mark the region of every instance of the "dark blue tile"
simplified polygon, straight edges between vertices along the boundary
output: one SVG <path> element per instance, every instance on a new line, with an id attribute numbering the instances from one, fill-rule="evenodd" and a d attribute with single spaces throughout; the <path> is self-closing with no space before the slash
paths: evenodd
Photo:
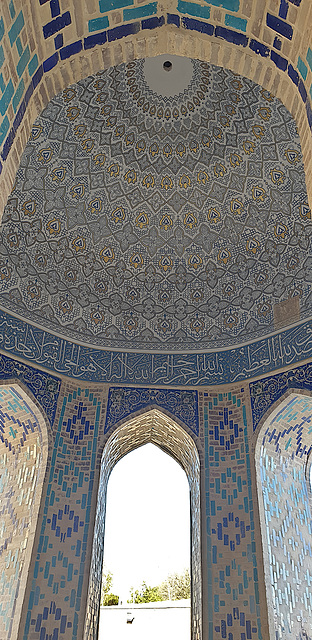
<path id="1" fill-rule="evenodd" d="M 247 36 L 243 34 L 233 30 L 225 28 L 226 27 L 217 26 L 215 29 L 215 34 L 216 36 L 234 44 L 239 45 L 246 47 L 248 43 L 248 39 Z"/>
<path id="2" fill-rule="evenodd" d="M 140 26 L 139 22 L 135 22 L 133 23 L 125 24 L 114 28 L 109 30 L 108 33 L 108 41 L 111 42 L 120 39 L 129 35 L 135 34 L 139 32 L 140 28 Z"/>
<path id="3" fill-rule="evenodd" d="M 182 20 L 182 25 L 186 28 L 191 30 L 195 30 L 201 33 L 203 33 L 207 35 L 213 35 L 214 31 L 214 27 L 212 24 L 204 22 L 201 21 L 193 18 L 183 17 Z"/>
<path id="4" fill-rule="evenodd" d="M 307 92 L 304 84 L 302 80 L 300 78 L 299 80 L 298 89 L 303 101 L 306 102 L 307 98 Z"/>
<path id="5" fill-rule="evenodd" d="M 23 100 L 20 106 L 13 123 L 13 128 L 16 132 L 17 130 L 17 129 L 21 123 L 26 109 L 25 101 Z"/>
<path id="6" fill-rule="evenodd" d="M 271 54 L 271 58 L 272 60 L 278 68 L 284 71 L 286 71 L 288 64 L 287 59 L 286 59 L 278 54 L 274 51 L 272 49 Z"/>
<path id="7" fill-rule="evenodd" d="M 60 33 L 54 38 L 54 44 L 56 49 L 61 49 L 59 48 L 63 47 L 64 42 L 63 39 L 63 35 L 64 34 Z"/>
<path id="8" fill-rule="evenodd" d="M 149 18 L 141 20 L 141 24 L 142 30 L 147 29 L 153 29 L 161 26 L 165 23 L 165 19 L 164 16 L 156 16 Z"/>
<path id="9" fill-rule="evenodd" d="M 34 89 L 32 83 L 33 82 L 31 82 L 27 89 L 25 93 L 24 100 L 25 100 L 25 104 L 27 107 L 30 98 L 32 94 Z"/>
<path id="10" fill-rule="evenodd" d="M 59 56 L 58 57 L 58 52 L 55 52 L 55 53 L 43 62 L 43 70 L 45 74 L 47 72 L 54 68 L 58 62 Z"/>
<path id="11" fill-rule="evenodd" d="M 277 50 L 281 50 L 281 47 L 282 43 L 280 39 L 276 36 L 274 39 L 273 45 Z"/>
<path id="12" fill-rule="evenodd" d="M 41 64 L 40 66 L 37 70 L 32 79 L 32 84 L 34 89 L 36 88 L 40 81 L 42 77 L 43 73 L 43 67 Z"/>
<path id="13" fill-rule="evenodd" d="M 167 14 L 167 24 L 173 24 L 177 26 L 178 28 L 180 25 L 180 18 L 178 15 L 172 14 Z"/>
<path id="14" fill-rule="evenodd" d="M 283 36 L 290 40 L 292 39 L 293 31 L 293 29 L 291 25 L 279 18 L 269 13 L 267 13 L 266 23 L 268 27 L 279 33 Z"/>
<path id="15" fill-rule="evenodd" d="M 82 42 L 83 41 L 79 40 L 67 46 L 60 49 L 60 56 L 62 60 L 66 59 L 82 50 Z"/>
<path id="16" fill-rule="evenodd" d="M 270 53 L 270 49 L 268 47 L 261 43 L 253 39 L 252 39 L 249 44 L 249 48 L 255 52 L 263 57 L 268 57 Z"/>
<path id="17" fill-rule="evenodd" d="M 59 0 L 50 0 L 50 4 L 51 14 L 52 18 L 58 17 L 60 13 L 60 9 Z"/>
<path id="18" fill-rule="evenodd" d="M 3 160 L 6 160 L 14 140 L 15 136 L 15 132 L 13 128 L 12 128 L 9 133 L 4 144 L 1 155 Z M 11 450 L 11 447 L 9 442 L 9 450 Z"/>
<path id="19" fill-rule="evenodd" d="M 106 43 L 107 39 L 107 35 L 106 31 L 102 31 L 102 32 L 89 36 L 84 39 L 84 49 L 86 50 L 92 48 L 97 45 L 102 45 Z"/>
<path id="20" fill-rule="evenodd" d="M 59 31 L 70 24 L 71 24 L 71 19 L 70 12 L 68 11 L 51 21 L 45 25 L 43 26 L 43 30 L 44 38 L 46 39 Z"/>
<path id="21" fill-rule="evenodd" d="M 288 11 L 289 6 L 287 0 L 280 0 L 279 17 L 283 19 L 286 19 Z"/>
<path id="22" fill-rule="evenodd" d="M 311 106 L 308 100 L 306 102 L 306 106 L 307 116 L 310 128 L 312 127 L 312 111 Z"/>

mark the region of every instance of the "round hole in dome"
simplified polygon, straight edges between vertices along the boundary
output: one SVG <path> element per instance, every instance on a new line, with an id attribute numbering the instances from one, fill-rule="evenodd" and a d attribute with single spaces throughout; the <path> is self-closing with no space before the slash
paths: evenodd
<path id="1" fill-rule="evenodd" d="M 168 72 L 171 71 L 172 67 L 172 62 L 168 60 L 166 60 L 163 64 L 163 66 L 164 70 Z"/>

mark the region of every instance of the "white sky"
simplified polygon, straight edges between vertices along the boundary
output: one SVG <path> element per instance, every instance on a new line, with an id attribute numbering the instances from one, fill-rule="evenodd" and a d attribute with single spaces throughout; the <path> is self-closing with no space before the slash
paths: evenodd
<path id="1" fill-rule="evenodd" d="M 155 586 L 165 579 L 169 573 L 180 572 L 189 567 L 190 559 L 190 515 L 189 486 L 185 472 L 171 457 L 165 454 L 157 447 L 150 443 L 125 456 L 112 471 L 108 484 L 104 552 L 104 566 L 113 573 L 113 593 L 118 594 L 125 604 L 128 597 L 130 587 L 138 588 L 144 579 L 149 586 Z"/>

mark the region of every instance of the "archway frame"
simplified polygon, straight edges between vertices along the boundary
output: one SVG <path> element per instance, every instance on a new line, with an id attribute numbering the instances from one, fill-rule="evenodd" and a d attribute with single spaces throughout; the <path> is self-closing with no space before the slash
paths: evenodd
<path id="1" fill-rule="evenodd" d="M 270 639 L 275 640 L 278 632 L 276 628 L 274 617 L 273 600 L 270 591 L 271 581 L 270 568 L 271 564 L 270 555 L 270 549 L 269 530 L 266 526 L 266 516 L 263 495 L 263 491 L 261 479 L 260 460 L 265 438 L 270 427 L 278 417 L 285 409 L 292 395 L 294 399 L 301 397 L 311 401 L 312 405 L 312 390 L 301 388 L 289 388 L 279 399 L 274 402 L 261 419 L 254 434 L 252 447 L 253 451 L 254 469 L 256 481 L 255 491 L 257 496 L 258 514 L 260 527 L 259 531 L 258 542 L 261 547 L 262 551 L 263 574 L 264 578 L 266 603 L 267 605 L 267 615 Z M 303 471 L 306 482 L 309 483 L 308 476 L 308 471 L 311 465 L 312 449 L 312 438 L 309 450 L 301 455 L 305 456 L 303 463 Z M 309 490 L 309 497 L 310 507 L 312 507 L 311 490 Z M 266 536 L 268 537 L 268 541 L 266 543 Z"/>
<path id="2" fill-rule="evenodd" d="M 190 487 L 191 541 L 191 640 L 202 640 L 203 635 L 202 588 L 202 574 L 201 521 L 201 490 L 200 457 L 198 447 L 186 428 L 181 427 L 175 419 L 156 407 L 149 407 L 142 412 L 129 416 L 111 431 L 105 444 L 101 460 L 101 468 L 97 496 L 97 501 L 87 603 L 86 611 L 84 640 L 96 640 L 97 636 L 104 543 L 107 485 L 111 472 L 116 464 L 128 453 L 148 443 L 152 443 L 174 459 L 186 473 Z"/>
<path id="3" fill-rule="evenodd" d="M 0 393 L 3 388 L 12 388 L 18 397 L 24 404 L 36 421 L 36 426 L 38 426 L 38 437 L 41 450 L 41 460 L 38 467 L 36 485 L 34 489 L 34 498 L 31 511 L 32 511 L 28 530 L 27 543 L 25 547 L 25 553 L 21 570 L 17 583 L 13 609 L 12 622 L 9 633 L 10 640 L 17 640 L 20 632 L 21 616 L 24 603 L 28 600 L 29 594 L 29 576 L 31 575 L 30 566 L 32 559 L 33 551 L 36 547 L 36 540 L 39 536 L 38 525 L 39 516 L 48 464 L 49 446 L 51 435 L 49 421 L 43 409 L 27 386 L 17 378 L 1 380 L 0 387 Z M 20 449 L 22 445 L 18 445 Z"/>
<path id="4" fill-rule="evenodd" d="M 67 87 L 88 76 L 116 65 L 147 57 L 154 57 L 165 53 L 194 58 L 228 69 L 249 79 L 262 86 L 280 100 L 295 119 L 298 129 L 304 163 L 309 203 L 312 208 L 312 155 L 311 132 L 304 103 L 301 99 L 297 87 L 286 73 L 278 68 L 270 58 L 261 56 L 249 49 L 237 46 L 221 39 L 217 39 L 195 31 L 177 28 L 173 25 L 166 24 L 151 31 L 140 32 L 89 50 L 64 60 L 44 75 L 29 101 L 23 123 L 17 130 L 10 152 L 4 164 L 0 178 L 0 219 L 14 183 L 22 154 L 30 135 L 33 123 L 51 99 Z"/>

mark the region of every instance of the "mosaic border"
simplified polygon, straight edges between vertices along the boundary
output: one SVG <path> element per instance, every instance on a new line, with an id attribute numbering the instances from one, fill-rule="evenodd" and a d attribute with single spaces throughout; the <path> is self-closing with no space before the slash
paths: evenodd
<path id="1" fill-rule="evenodd" d="M 190 386 L 226 384 L 262 375 L 297 363 L 312 356 L 312 321 L 308 321 L 299 326 L 284 331 L 274 336 L 228 350 L 193 354 L 187 353 L 166 354 L 162 353 L 127 352 L 107 351 L 80 345 L 42 330 L 0 311 L 0 351 L 17 358 L 21 358 L 53 372 L 57 375 L 62 375 L 82 380 L 118 384 Z"/>

